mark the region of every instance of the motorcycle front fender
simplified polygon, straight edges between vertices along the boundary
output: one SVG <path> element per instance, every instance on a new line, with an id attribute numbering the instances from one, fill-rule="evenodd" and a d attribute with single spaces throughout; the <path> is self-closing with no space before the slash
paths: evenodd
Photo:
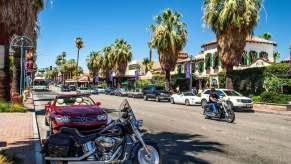
<path id="1" fill-rule="evenodd" d="M 132 149 L 130 155 L 132 156 L 129 158 L 134 159 L 132 158 L 136 157 L 137 154 L 139 149 L 142 147 L 142 144 L 139 142 L 135 144 Z M 160 150 L 159 145 L 158 143 L 150 139 L 144 139 L 145 144 L 148 145 L 149 145 L 155 148 L 159 153 L 160 155 Z"/>

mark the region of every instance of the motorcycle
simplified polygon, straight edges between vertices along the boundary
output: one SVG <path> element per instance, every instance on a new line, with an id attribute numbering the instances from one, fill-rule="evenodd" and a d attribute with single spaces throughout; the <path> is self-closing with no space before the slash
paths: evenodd
<path id="1" fill-rule="evenodd" d="M 205 116 L 205 119 L 215 119 L 224 120 L 229 123 L 230 123 L 234 122 L 235 118 L 235 114 L 231 107 L 227 102 L 222 99 L 217 103 L 216 110 L 217 108 L 217 113 L 214 113 L 210 107 L 209 103 L 201 107 L 204 109 L 203 115 Z"/>
<path id="2" fill-rule="evenodd" d="M 135 164 L 157 164 L 161 163 L 160 150 L 157 143 L 143 138 L 143 134 L 140 129 L 143 124 L 143 120 L 137 120 L 127 100 L 124 100 L 120 107 L 119 114 L 119 118 L 110 122 L 106 127 L 97 133 L 91 134 L 84 136 L 77 129 L 64 127 L 59 132 L 48 137 L 48 138 L 44 143 L 42 152 L 47 163 L 56 164 L 62 163 L 75 164 L 99 164 L 131 162 Z"/>

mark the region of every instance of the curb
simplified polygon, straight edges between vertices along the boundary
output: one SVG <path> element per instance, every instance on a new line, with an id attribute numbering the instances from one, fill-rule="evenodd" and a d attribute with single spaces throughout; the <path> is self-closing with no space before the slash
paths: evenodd
<path id="1" fill-rule="evenodd" d="M 43 158 L 41 152 L 40 136 L 38 127 L 36 117 L 35 110 L 35 106 L 33 96 L 32 94 L 33 104 L 33 132 L 34 148 L 35 160 L 36 164 L 42 164 L 44 163 Z"/>
<path id="2" fill-rule="evenodd" d="M 258 113 L 271 114 L 279 115 L 283 116 L 287 116 L 291 117 L 291 113 L 289 114 L 285 114 L 273 112 L 264 111 L 260 111 L 254 110 L 254 113 Z"/>

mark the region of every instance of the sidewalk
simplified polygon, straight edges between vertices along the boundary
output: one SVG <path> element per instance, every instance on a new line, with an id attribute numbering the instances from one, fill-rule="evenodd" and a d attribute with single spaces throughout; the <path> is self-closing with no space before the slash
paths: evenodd
<path id="1" fill-rule="evenodd" d="M 35 146 L 36 142 L 40 142 L 36 138 L 35 140 L 33 122 L 34 113 L 32 112 L 33 106 L 32 104 L 31 104 L 27 106 L 29 110 L 29 111 L 25 113 L 0 113 L 0 148 L 5 150 L 8 154 L 15 154 L 21 161 L 16 163 L 32 164 L 35 164 Z"/>
<path id="2" fill-rule="evenodd" d="M 30 164 L 35 164 L 34 147 L 33 124 L 33 114 L 32 112 L 28 112 L 26 113 L 0 113 L 0 135 L 1 149 L 5 149 L 7 153 L 12 154 L 17 154 L 15 155 L 23 161 L 19 163 Z M 4 148 L 2 147 L 5 146 Z"/>
<path id="3" fill-rule="evenodd" d="M 267 113 L 274 114 L 283 115 L 290 116 L 291 118 L 291 111 L 286 111 L 286 109 L 285 111 L 286 107 L 280 106 L 272 106 L 261 104 L 254 104 L 254 108 L 252 109 L 256 112 Z"/>

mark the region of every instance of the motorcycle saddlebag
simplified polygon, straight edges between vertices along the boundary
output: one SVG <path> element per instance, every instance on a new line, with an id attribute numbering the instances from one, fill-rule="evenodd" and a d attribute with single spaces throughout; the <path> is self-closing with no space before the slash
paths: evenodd
<path id="1" fill-rule="evenodd" d="M 46 156 L 53 157 L 67 157 L 71 155 L 71 151 L 70 150 L 73 146 L 74 144 L 73 139 L 69 136 L 63 133 L 58 133 L 50 136 L 47 141 L 46 150 Z"/>

